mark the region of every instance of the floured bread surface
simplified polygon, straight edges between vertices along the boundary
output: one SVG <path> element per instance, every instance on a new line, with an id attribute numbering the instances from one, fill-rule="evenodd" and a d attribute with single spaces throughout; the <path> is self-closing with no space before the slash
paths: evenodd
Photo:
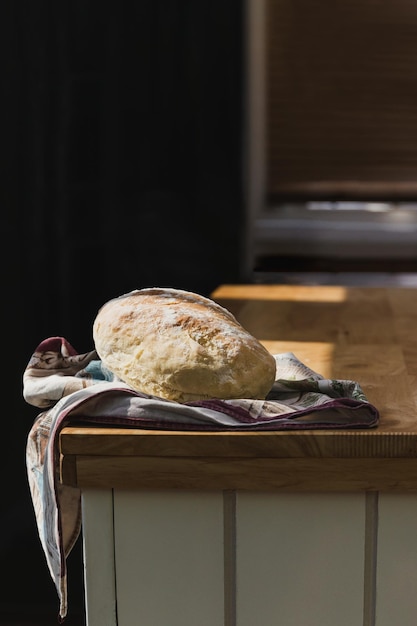
<path id="1" fill-rule="evenodd" d="M 195 293 L 171 288 L 149 288 L 134 291 L 109 301 L 99 310 L 93 325 L 93 336 L 97 353 L 106 367 L 135 390 L 179 402 L 188 402 L 211 398 L 231 399 L 236 398 L 264 399 L 271 388 L 275 378 L 276 363 L 274 358 L 259 341 L 243 328 L 229 311 L 211 300 Z"/>

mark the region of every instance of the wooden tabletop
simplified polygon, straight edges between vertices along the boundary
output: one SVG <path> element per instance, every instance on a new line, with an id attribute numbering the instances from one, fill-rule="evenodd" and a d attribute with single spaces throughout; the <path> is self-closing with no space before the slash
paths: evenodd
<path id="1" fill-rule="evenodd" d="M 263 285 L 222 285 L 212 293 L 212 298 L 234 313 L 243 326 L 256 337 L 274 354 L 290 351 L 312 369 L 329 378 L 351 379 L 359 382 L 369 400 L 380 410 L 380 424 L 375 429 L 285 431 L 240 433 L 220 431 L 215 433 L 65 427 L 60 434 L 61 458 L 61 479 L 63 483 L 82 487 L 219 489 L 316 490 L 365 491 L 369 490 L 404 491 L 417 490 L 417 288 Z"/>

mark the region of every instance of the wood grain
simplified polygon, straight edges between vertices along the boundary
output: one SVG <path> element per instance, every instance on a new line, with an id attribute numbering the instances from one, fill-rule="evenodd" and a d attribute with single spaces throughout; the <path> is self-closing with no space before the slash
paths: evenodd
<path id="1" fill-rule="evenodd" d="M 234 313 L 242 324 L 273 353 L 291 351 L 308 366 L 326 377 L 355 380 L 360 384 L 368 398 L 380 410 L 380 424 L 373 430 L 316 430 L 239 433 L 221 431 L 212 433 L 106 428 L 64 428 L 60 435 L 61 457 L 61 480 L 67 484 L 99 487 L 112 486 L 190 488 L 206 489 L 341 490 L 417 490 L 417 335 L 415 331 L 417 312 L 417 290 L 412 288 L 264 285 L 221 285 L 211 297 Z"/>
<path id="2" fill-rule="evenodd" d="M 144 489 L 229 490 L 305 492 L 310 491 L 318 492 L 413 491 L 417 490 L 417 459 L 395 458 L 356 459 L 352 458 L 253 458 L 194 457 L 99 456 L 80 456 L 76 460 L 77 487 L 89 488 Z M 70 484 L 66 476 L 64 463 L 62 475 L 65 484 Z"/>

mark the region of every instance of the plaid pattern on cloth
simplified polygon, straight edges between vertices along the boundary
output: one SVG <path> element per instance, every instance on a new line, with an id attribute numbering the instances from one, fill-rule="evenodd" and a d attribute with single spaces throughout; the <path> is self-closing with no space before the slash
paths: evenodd
<path id="1" fill-rule="evenodd" d="M 23 394 L 25 401 L 41 410 L 28 433 L 26 455 L 28 479 L 39 536 L 51 576 L 57 590 L 59 601 L 59 622 L 63 623 L 67 614 L 67 578 L 66 559 L 78 539 L 81 529 L 81 495 L 79 489 L 61 484 L 58 475 L 59 461 L 58 436 L 61 429 L 68 425 L 95 425 L 157 429 L 213 431 L 218 430 L 277 430 L 371 428 L 377 426 L 379 419 L 378 410 L 367 399 L 359 384 L 355 381 L 326 379 L 306 366 L 291 352 L 275 355 L 277 366 L 275 383 L 265 400 L 240 399 L 236 400 L 213 399 L 183 404 L 136 392 L 105 368 L 94 350 L 80 355 L 64 337 L 51 337 L 41 342 L 33 354 L 23 374 Z"/>

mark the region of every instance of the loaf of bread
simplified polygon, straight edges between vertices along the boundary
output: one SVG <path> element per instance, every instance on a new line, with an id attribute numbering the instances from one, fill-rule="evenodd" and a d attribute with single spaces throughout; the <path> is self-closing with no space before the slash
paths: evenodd
<path id="1" fill-rule="evenodd" d="M 275 359 L 259 341 L 241 326 L 231 312 L 210 299 L 192 292 L 170 288 L 146 288 L 128 293 L 109 301 L 99 310 L 93 325 L 93 337 L 97 353 L 105 366 L 123 381 L 137 391 L 182 403 L 212 398 L 230 399 L 239 398 L 264 399 L 271 388 L 275 378 L 276 364 Z"/>

